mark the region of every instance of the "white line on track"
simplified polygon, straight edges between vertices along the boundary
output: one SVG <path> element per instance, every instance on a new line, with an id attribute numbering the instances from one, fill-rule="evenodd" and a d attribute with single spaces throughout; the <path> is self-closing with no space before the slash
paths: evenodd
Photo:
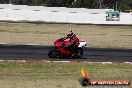
<path id="1" fill-rule="evenodd" d="M 126 64 L 132 64 L 132 62 L 123 62 Z"/>
<path id="2" fill-rule="evenodd" d="M 33 43 L 25 44 L 14 44 L 4 43 L 0 43 L 0 45 L 41 45 L 39 44 L 31 44 Z"/>
<path id="3" fill-rule="evenodd" d="M 56 63 L 66 63 L 77 62 L 75 61 L 53 61 L 45 60 L 41 60 L 41 61 L 49 63 L 53 62 Z M 0 62 L 28 62 L 30 60 L 0 60 Z M 85 62 L 91 64 L 113 64 L 113 62 L 90 62 L 86 61 L 82 61 L 80 62 Z M 128 64 L 132 65 L 132 62 L 122 62 L 122 64 Z"/>
<path id="4" fill-rule="evenodd" d="M 51 62 L 62 63 L 70 63 L 72 61 L 54 61 L 42 60 L 43 61 L 50 63 Z"/>
<path id="5" fill-rule="evenodd" d="M 111 62 L 87 62 L 92 64 L 95 63 L 106 64 L 114 64 Z"/>
<path id="6" fill-rule="evenodd" d="M 0 43 L 2 45 L 8 45 L 8 43 Z"/>

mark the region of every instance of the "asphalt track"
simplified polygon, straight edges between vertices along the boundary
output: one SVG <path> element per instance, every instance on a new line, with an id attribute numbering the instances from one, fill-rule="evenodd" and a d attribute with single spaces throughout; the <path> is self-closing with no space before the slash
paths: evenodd
<path id="1" fill-rule="evenodd" d="M 48 58 L 47 54 L 50 48 L 54 47 L 53 46 L 49 46 L 33 45 L 12 45 L 4 44 L 0 44 L 0 60 L 75 60 L 75 61 L 77 60 L 95 62 L 132 62 L 132 49 L 126 49 L 110 48 L 84 48 L 84 57 L 82 58 L 74 59 L 68 58 L 58 59 L 54 59 Z"/>

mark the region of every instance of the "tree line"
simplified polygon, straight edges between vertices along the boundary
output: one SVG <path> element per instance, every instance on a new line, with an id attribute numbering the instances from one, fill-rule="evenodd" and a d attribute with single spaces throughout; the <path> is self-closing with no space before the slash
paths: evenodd
<path id="1" fill-rule="evenodd" d="M 3 4 L 9 4 L 9 3 L 17 5 L 25 5 L 36 6 L 40 6 L 55 7 L 62 7 L 77 8 L 85 8 L 96 9 L 100 8 L 102 9 L 106 8 L 111 9 L 117 9 L 122 11 L 127 10 L 128 10 L 132 9 L 132 0 L 0 0 L 0 3 Z"/>

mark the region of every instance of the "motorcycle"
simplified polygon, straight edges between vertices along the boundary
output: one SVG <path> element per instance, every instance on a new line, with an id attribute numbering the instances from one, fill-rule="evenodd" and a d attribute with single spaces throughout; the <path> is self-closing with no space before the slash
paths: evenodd
<path id="1" fill-rule="evenodd" d="M 55 45 L 48 53 L 49 58 L 64 58 L 68 57 L 73 58 L 81 58 L 83 55 L 83 47 L 86 46 L 86 42 L 84 41 L 78 41 L 80 42 L 76 44 L 71 47 L 67 47 L 66 45 L 67 45 L 71 42 L 64 39 L 66 38 L 61 38 L 56 40 L 55 39 L 54 44 Z"/>

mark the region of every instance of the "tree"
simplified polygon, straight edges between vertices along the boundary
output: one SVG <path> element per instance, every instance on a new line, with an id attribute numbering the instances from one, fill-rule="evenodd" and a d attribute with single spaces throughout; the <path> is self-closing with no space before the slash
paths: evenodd
<path id="1" fill-rule="evenodd" d="M 118 8 L 118 9 L 123 11 L 126 10 L 132 9 L 132 0 L 5 0 L 0 0 L 0 3 L 5 4 L 9 4 L 10 2 L 11 1 L 12 4 L 21 5 L 26 5 L 37 6 L 41 6 L 56 7 L 70 7 L 74 8 L 72 7 L 79 8 L 94 8 L 92 9 L 97 8 L 95 9 L 103 8 L 116 9 L 116 5 Z"/>
<path id="2" fill-rule="evenodd" d="M 53 6 L 58 7 L 71 7 L 72 3 L 74 0 L 46 0 L 46 5 L 49 6 L 55 7 Z"/>

